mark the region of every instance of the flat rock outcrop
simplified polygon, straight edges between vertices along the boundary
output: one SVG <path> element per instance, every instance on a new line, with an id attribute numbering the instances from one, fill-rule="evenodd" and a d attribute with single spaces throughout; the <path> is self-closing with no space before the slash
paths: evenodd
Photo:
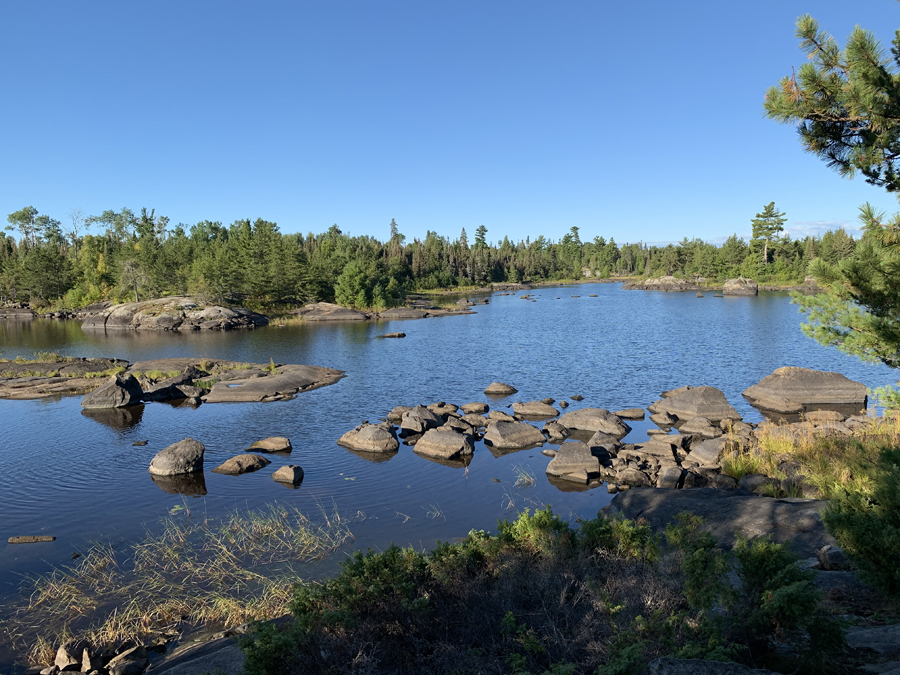
<path id="1" fill-rule="evenodd" d="M 740 415 L 728 402 L 723 392 L 713 387 L 707 386 L 701 386 L 690 388 L 664 398 L 648 407 L 652 414 L 667 413 L 681 419 L 687 420 L 698 417 L 717 422 L 726 419 L 740 419 Z"/>
<path id="2" fill-rule="evenodd" d="M 827 502 L 816 500 L 792 499 L 773 499 L 741 491 L 704 488 L 681 490 L 650 488 L 635 488 L 616 495 L 604 510 L 631 519 L 646 518 L 655 531 L 662 531 L 679 513 L 688 512 L 704 518 L 703 530 L 708 531 L 723 545 L 731 547 L 734 543 L 736 532 L 749 538 L 770 535 L 775 543 L 786 544 L 803 558 L 815 557 L 818 550 L 826 545 L 835 545 L 835 541 L 825 530 L 820 514 Z"/>
<path id="3" fill-rule="evenodd" d="M 187 438 L 163 449 L 152 459 L 149 469 L 150 473 L 159 476 L 168 476 L 198 472 L 203 470 L 205 448 L 203 444 L 191 438 Z"/>
<path id="4" fill-rule="evenodd" d="M 81 327 L 86 330 L 100 330 L 105 329 L 132 330 L 181 331 L 204 330 L 227 330 L 241 328 L 253 328 L 267 324 L 268 320 L 265 316 L 242 308 L 230 308 L 222 306 L 205 304 L 185 295 L 165 298 L 115 305 L 87 317 Z"/>
<path id="5" fill-rule="evenodd" d="M 601 431 L 610 435 L 620 437 L 626 435 L 632 428 L 615 415 L 607 410 L 598 408 L 585 408 L 564 413 L 559 419 L 559 423 L 568 429 L 596 432 Z"/>
<path id="6" fill-rule="evenodd" d="M 739 279 L 729 279 L 725 281 L 722 293 L 725 296 L 758 296 L 758 283 L 751 279 L 737 278 Z"/>
<path id="7" fill-rule="evenodd" d="M 30 362 L 0 361 L 0 399 L 22 400 L 43 398 L 53 396 L 83 395 L 96 389 L 106 382 L 106 378 L 92 376 L 93 373 L 101 373 L 128 367 L 128 361 L 105 358 L 84 358 L 64 357 L 58 360 L 43 362 Z"/>
<path id="8" fill-rule="evenodd" d="M 239 475 L 250 472 L 256 471 L 269 465 L 271 461 L 260 455 L 246 453 L 248 454 L 241 454 L 231 458 L 212 470 L 215 473 L 230 475 Z"/>
<path id="9" fill-rule="evenodd" d="M 742 394 L 756 406 L 756 401 L 764 402 L 775 397 L 805 406 L 855 406 L 863 410 L 867 404 L 867 392 L 864 384 L 851 380 L 840 373 L 815 370 L 797 367 L 783 367 L 777 369 L 758 383 L 744 390 Z"/>
<path id="10" fill-rule="evenodd" d="M 381 425 L 363 424 L 343 434 L 337 443 L 342 446 L 357 451 L 383 453 L 396 452 L 399 447 L 399 442 L 392 428 Z"/>
<path id="11" fill-rule="evenodd" d="M 671 276 L 664 276 L 662 277 L 646 279 L 624 284 L 623 288 L 627 290 L 659 290 L 672 292 L 695 291 L 707 288 L 703 283 L 706 279 L 684 279 Z"/>
<path id="12" fill-rule="evenodd" d="M 291 313 L 301 317 L 305 321 L 362 321 L 370 319 L 370 314 L 331 303 L 321 302 L 309 304 Z"/>
<path id="13" fill-rule="evenodd" d="M 276 370 L 263 377 L 236 378 L 220 381 L 214 385 L 208 394 L 202 398 L 205 403 L 232 402 L 250 402 L 282 400 L 300 392 L 307 391 L 333 384 L 345 376 L 343 371 L 315 366 L 286 364 L 277 366 Z"/>
<path id="14" fill-rule="evenodd" d="M 547 441 L 544 436 L 536 427 L 526 423 L 520 422 L 499 421 L 489 425 L 484 436 L 485 444 L 498 449 L 523 449 L 541 444 Z"/>
<path id="15" fill-rule="evenodd" d="M 142 402 L 143 392 L 140 385 L 135 377 L 128 373 L 119 373 L 112 376 L 97 389 L 82 399 L 81 406 L 86 409 L 117 408 L 136 404 Z"/>

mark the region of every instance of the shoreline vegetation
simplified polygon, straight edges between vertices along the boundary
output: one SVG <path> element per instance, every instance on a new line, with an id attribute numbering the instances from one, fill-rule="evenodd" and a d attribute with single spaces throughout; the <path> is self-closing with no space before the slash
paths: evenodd
<path id="1" fill-rule="evenodd" d="M 65 223 L 30 206 L 8 215 L 10 235 L 0 233 L 0 305 L 28 307 L 38 313 L 67 312 L 101 302 L 116 304 L 170 296 L 191 296 L 206 304 L 215 303 L 275 315 L 318 301 L 366 311 L 378 311 L 403 305 L 409 294 L 465 293 L 499 284 L 555 285 L 587 281 L 624 281 L 669 276 L 720 283 L 729 278 L 752 278 L 764 286 L 801 286 L 813 259 L 834 265 L 854 255 L 858 242 L 843 229 L 800 240 L 765 232 L 747 242 L 734 235 L 718 246 L 687 237 L 676 244 L 617 243 L 600 235 L 583 241 L 578 227 L 572 227 L 558 242 L 541 236 L 533 240 L 488 242 L 488 228 L 478 226 L 471 244 L 464 228 L 456 239 L 429 231 L 426 237 L 408 242 L 393 220 L 386 242 L 371 236 L 349 236 L 336 225 L 319 234 L 283 234 L 277 224 L 263 219 L 236 221 L 230 225 L 209 221 L 171 226 L 170 219 L 145 208 L 138 214 L 127 208 L 89 216 L 74 210 Z"/>

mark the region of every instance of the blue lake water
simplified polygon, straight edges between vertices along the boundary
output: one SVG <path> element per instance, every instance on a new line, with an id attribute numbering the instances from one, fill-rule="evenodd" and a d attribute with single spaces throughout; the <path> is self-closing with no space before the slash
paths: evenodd
<path id="1" fill-rule="evenodd" d="M 517 400 L 585 398 L 568 409 L 646 407 L 664 390 L 687 384 L 719 387 L 748 422 L 763 419 L 739 394 L 778 367 L 792 365 L 840 372 L 871 387 L 895 383 L 897 372 L 821 347 L 800 333 L 801 315 L 785 293 L 746 298 L 695 297 L 695 293 L 625 292 L 615 283 L 533 290 L 537 302 L 497 295 L 471 315 L 409 321 L 311 324 L 209 334 L 85 333 L 75 321 L 0 322 L 0 357 L 12 358 L 46 349 L 73 356 L 113 356 L 133 361 L 174 356 L 203 356 L 243 361 L 312 364 L 345 370 L 347 376 L 335 385 L 299 395 L 294 401 L 263 404 L 211 404 L 192 409 L 152 403 L 132 412 L 129 426 L 110 426 L 82 414 L 78 396 L 54 400 L 0 402 L 0 599 L 16 594 L 22 574 L 45 572 L 96 542 L 129 543 L 156 527 L 172 508 L 185 503 L 195 512 L 215 516 L 235 509 L 260 508 L 277 501 L 314 516 L 321 505 L 353 520 L 354 547 L 386 547 L 390 542 L 424 548 L 465 535 L 471 529 L 494 529 L 497 520 L 524 508 L 549 504 L 564 517 L 591 517 L 612 498 L 603 487 L 580 492 L 561 491 L 548 482 L 541 448 L 496 457 L 479 442 L 468 469 L 442 465 L 416 455 L 405 445 L 389 460 L 377 462 L 336 445 L 337 438 L 363 420 L 377 420 L 397 405 L 482 401 L 501 409 Z M 206 445 L 205 497 L 185 497 L 165 492 L 153 482 L 146 468 L 155 452 L 190 435 Z M 290 457 L 270 456 L 274 463 L 257 473 L 234 477 L 208 471 L 262 437 L 289 436 L 295 448 Z M 294 491 L 273 481 L 270 474 L 286 463 L 301 464 L 306 480 Z M 483 395 L 484 386 L 497 379 L 519 388 L 519 394 L 494 402 Z M 58 537 L 52 544 L 6 545 L 8 536 L 50 534 Z M 513 485 L 519 468 L 532 472 L 537 480 L 532 488 Z M 628 441 L 646 439 L 649 422 L 634 422 Z M 376 334 L 403 330 L 406 339 L 378 341 Z M 131 446 L 136 440 L 150 440 L 146 447 Z"/>

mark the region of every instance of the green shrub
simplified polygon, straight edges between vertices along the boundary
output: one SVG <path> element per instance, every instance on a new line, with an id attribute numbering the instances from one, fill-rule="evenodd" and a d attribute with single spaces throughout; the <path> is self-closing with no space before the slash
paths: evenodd
<path id="1" fill-rule="evenodd" d="M 546 509 L 536 509 L 534 515 L 530 515 L 530 509 L 525 509 L 512 523 L 505 519 L 498 523 L 499 537 L 501 542 L 536 552 L 548 553 L 572 545 L 575 534 L 569 524 L 553 513 L 551 505 L 547 505 Z"/>
<path id="2" fill-rule="evenodd" d="M 900 556 L 900 450 L 894 449 L 881 452 L 872 480 L 870 494 L 849 490 L 840 491 L 823 514 L 823 520 L 828 530 L 837 540 L 867 581 L 894 598 L 900 597 L 900 566 L 897 561 Z"/>

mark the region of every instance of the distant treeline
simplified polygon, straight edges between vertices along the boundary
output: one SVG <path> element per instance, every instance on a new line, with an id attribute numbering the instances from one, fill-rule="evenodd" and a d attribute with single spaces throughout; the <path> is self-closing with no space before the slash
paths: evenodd
<path id="1" fill-rule="evenodd" d="M 799 240 L 770 233 L 746 242 L 734 234 L 718 247 L 696 238 L 662 246 L 635 243 L 620 245 L 599 235 L 585 242 L 575 226 L 557 242 L 541 236 L 533 240 L 488 242 L 488 230 L 480 225 L 471 241 L 465 229 L 454 240 L 429 231 L 424 239 L 407 240 L 393 220 L 385 242 L 370 236 L 347 236 L 335 224 L 322 234 L 283 234 L 275 223 L 263 220 L 238 220 L 227 226 L 209 221 L 170 227 L 169 219 L 144 208 L 138 214 L 126 209 L 87 216 L 75 209 L 63 223 L 29 206 L 8 216 L 10 237 L 0 233 L 0 301 L 30 301 L 33 306 L 80 307 L 100 300 L 125 301 L 180 294 L 268 309 L 294 306 L 311 301 L 330 301 L 359 309 L 401 305 L 408 292 L 505 282 L 533 282 L 592 277 L 676 275 L 720 280 L 741 275 L 763 281 L 790 283 L 803 281 L 810 260 L 821 257 L 831 263 L 852 255 L 857 242 L 843 229 Z"/>

